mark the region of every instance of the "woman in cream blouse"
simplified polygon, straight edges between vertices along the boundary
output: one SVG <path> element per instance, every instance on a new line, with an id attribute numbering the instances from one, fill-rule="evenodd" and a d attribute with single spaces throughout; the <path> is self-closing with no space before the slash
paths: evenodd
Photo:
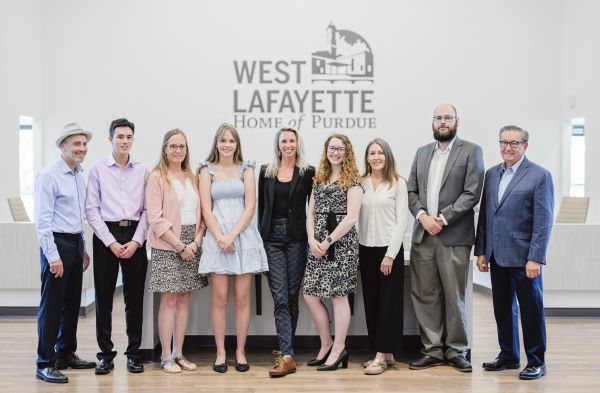
<path id="1" fill-rule="evenodd" d="M 389 144 L 381 139 L 375 139 L 368 144 L 365 154 L 364 194 L 359 219 L 359 258 L 367 327 L 370 345 L 376 352 L 375 358 L 364 363 L 365 373 L 370 375 L 381 374 L 390 366 L 394 364 L 394 352 L 400 351 L 403 334 L 403 278 L 404 254 L 402 243 L 408 217 L 408 202 L 406 181 L 397 174 L 393 155 Z"/>

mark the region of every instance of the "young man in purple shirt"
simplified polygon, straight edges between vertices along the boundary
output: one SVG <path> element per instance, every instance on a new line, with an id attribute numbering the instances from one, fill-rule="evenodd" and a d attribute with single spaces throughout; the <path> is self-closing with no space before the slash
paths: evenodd
<path id="1" fill-rule="evenodd" d="M 110 126 L 108 139 L 112 146 L 112 154 L 93 165 L 89 174 L 85 209 L 88 222 L 94 231 L 93 242 L 95 295 L 96 309 L 96 330 L 97 340 L 100 350 L 97 355 L 99 361 L 95 372 L 100 375 L 109 373 L 114 367 L 113 360 L 117 353 L 111 339 L 113 298 L 120 265 L 122 274 L 128 344 L 125 354 L 127 358 L 127 369 L 133 373 L 144 372 L 140 349 L 142 332 L 144 287 L 148 262 L 145 244 L 148 227 L 144 196 L 145 182 L 148 172 L 146 167 L 132 158 L 130 153 L 134 140 L 134 124 L 124 118 L 113 120 Z"/>

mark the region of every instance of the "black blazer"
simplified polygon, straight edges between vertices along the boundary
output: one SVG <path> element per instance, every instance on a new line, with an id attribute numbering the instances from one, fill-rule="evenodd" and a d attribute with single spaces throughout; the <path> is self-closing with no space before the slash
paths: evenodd
<path id="1" fill-rule="evenodd" d="M 294 169 L 288 202 L 288 232 L 292 240 L 301 241 L 307 240 L 306 223 L 306 208 L 312 189 L 312 180 L 315 174 L 315 169 L 312 165 L 307 168 L 304 174 L 301 177 L 297 165 Z M 258 184 L 258 215 L 259 227 L 261 235 L 264 241 L 268 238 L 270 230 L 275 188 L 275 178 L 267 178 L 265 175 L 267 165 L 261 165 Z"/>

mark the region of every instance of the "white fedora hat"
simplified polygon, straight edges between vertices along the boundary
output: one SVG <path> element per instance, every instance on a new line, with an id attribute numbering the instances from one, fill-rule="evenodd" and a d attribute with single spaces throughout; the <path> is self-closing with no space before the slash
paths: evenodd
<path id="1" fill-rule="evenodd" d="M 76 123 L 69 123 L 64 126 L 61 131 L 60 135 L 56 141 L 56 145 L 60 148 L 61 143 L 70 136 L 75 135 L 85 135 L 88 141 L 92 139 L 92 132 L 85 130 L 80 126 Z"/>

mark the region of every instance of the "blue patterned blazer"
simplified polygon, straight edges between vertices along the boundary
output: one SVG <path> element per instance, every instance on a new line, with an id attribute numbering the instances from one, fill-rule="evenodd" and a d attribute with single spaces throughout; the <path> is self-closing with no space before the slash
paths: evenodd
<path id="1" fill-rule="evenodd" d="M 486 255 L 486 261 L 490 261 L 492 253 L 497 264 L 506 267 L 523 267 L 529 259 L 544 264 L 553 221 L 554 192 L 551 174 L 545 169 L 525 158 L 507 187 L 500 201 L 498 201 L 498 189 L 503 170 L 502 163 L 491 168 L 486 172 L 478 222 L 474 255 Z"/>

